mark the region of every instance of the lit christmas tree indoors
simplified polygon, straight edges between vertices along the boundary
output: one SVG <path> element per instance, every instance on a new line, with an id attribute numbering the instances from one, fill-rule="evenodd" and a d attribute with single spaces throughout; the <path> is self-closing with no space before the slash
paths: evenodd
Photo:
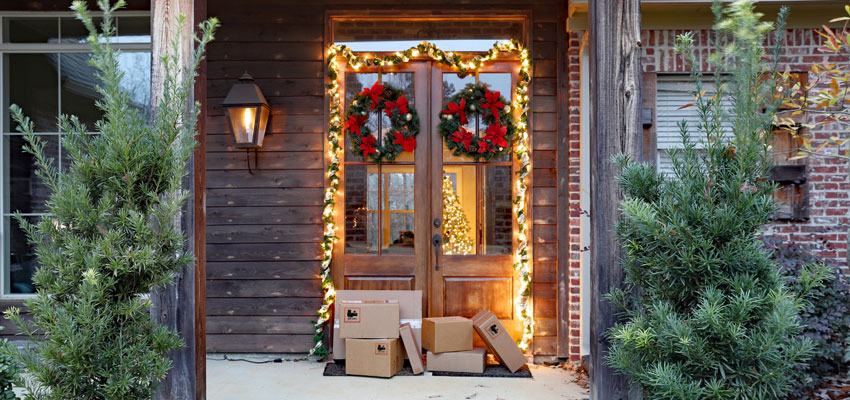
<path id="1" fill-rule="evenodd" d="M 442 186 L 443 210 L 444 227 L 443 232 L 444 239 L 443 248 L 444 254 L 449 255 L 465 255 L 474 253 L 474 243 L 470 236 L 471 230 L 469 222 L 452 187 L 452 183 L 448 175 L 444 174 Z"/>

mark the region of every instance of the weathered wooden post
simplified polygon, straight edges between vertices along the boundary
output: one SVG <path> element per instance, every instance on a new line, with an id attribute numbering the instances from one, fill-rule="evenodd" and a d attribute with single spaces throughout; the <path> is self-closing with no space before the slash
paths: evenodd
<path id="1" fill-rule="evenodd" d="M 185 343 L 185 347 L 172 353 L 173 368 L 161 383 L 155 398 L 165 400 L 205 400 L 205 283 L 203 223 L 204 163 L 203 111 L 198 124 L 201 147 L 196 148 L 195 155 L 189 160 L 188 171 L 183 187 L 191 193 L 184 207 L 180 223 L 188 238 L 188 250 L 197 256 L 194 265 L 188 265 L 173 284 L 151 295 L 153 305 L 152 316 L 160 323 L 179 332 Z M 186 68 L 191 62 L 193 43 L 191 39 L 196 23 L 205 17 L 205 0 L 151 0 L 151 21 L 152 57 L 151 80 L 151 107 L 155 110 L 162 96 L 165 78 L 165 70 L 160 58 L 171 50 L 171 42 L 176 31 L 177 17 L 182 14 L 188 17 L 182 33 L 186 39 L 180 46 L 180 60 Z M 202 78 L 193 95 L 203 100 L 205 82 Z M 201 230 L 195 230 L 200 222 Z"/>
<path id="2" fill-rule="evenodd" d="M 641 158 L 642 132 L 639 119 L 641 106 L 640 87 L 641 78 L 640 57 L 640 0 L 593 0 L 589 2 L 590 32 L 590 96 L 592 108 L 590 121 L 591 211 L 591 298 L 590 333 L 590 390 L 592 399 L 617 400 L 630 398 L 627 377 L 615 375 L 604 359 L 609 342 L 604 337 L 606 331 L 615 321 L 611 305 L 601 296 L 623 283 L 624 274 L 619 262 L 621 251 L 614 229 L 619 216 L 618 206 L 622 196 L 615 182 L 617 171 L 610 158 L 614 155 L 625 152 L 636 159 Z"/>

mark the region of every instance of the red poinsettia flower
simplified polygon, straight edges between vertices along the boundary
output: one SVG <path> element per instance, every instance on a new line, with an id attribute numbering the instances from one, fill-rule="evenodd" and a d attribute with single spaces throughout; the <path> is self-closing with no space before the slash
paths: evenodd
<path id="1" fill-rule="evenodd" d="M 359 136 L 361 133 L 361 127 L 366 124 L 367 116 L 357 116 L 351 115 L 345 123 L 345 129 L 349 130 L 350 132 L 355 133 Z"/>
<path id="2" fill-rule="evenodd" d="M 446 104 L 448 110 L 442 110 L 442 114 L 450 114 L 448 115 L 458 114 L 460 119 L 460 123 L 464 125 L 468 123 L 467 116 L 465 110 L 465 99 L 461 99 L 459 103 L 450 102 Z"/>
<path id="3" fill-rule="evenodd" d="M 415 137 L 411 136 L 412 137 L 406 137 L 399 132 L 394 132 L 395 138 L 394 143 L 402 146 L 403 151 L 410 152 L 414 151 L 416 147 L 416 142 Z"/>
<path id="4" fill-rule="evenodd" d="M 394 102 L 390 101 L 386 102 L 385 110 L 386 116 L 391 117 L 391 113 L 393 109 L 398 108 L 399 115 L 403 115 L 409 113 L 408 105 L 408 101 L 403 94 Z"/>
<path id="5" fill-rule="evenodd" d="M 359 94 L 364 95 L 371 97 L 372 101 L 370 108 L 370 110 L 374 109 L 378 105 L 380 100 L 380 96 L 382 96 L 383 92 L 384 86 L 377 82 L 370 88 L 366 88 Z"/>
<path id="6" fill-rule="evenodd" d="M 361 138 L 360 150 L 363 152 L 364 157 L 370 154 L 376 154 L 377 152 L 374 146 L 376 143 L 376 138 L 370 135 L 368 135 Z"/>
<path id="7" fill-rule="evenodd" d="M 453 142 L 463 144 L 465 149 L 468 151 L 470 145 L 473 138 L 473 134 L 469 131 L 462 127 L 459 130 L 454 132 L 451 137 Z"/>
<path id="8" fill-rule="evenodd" d="M 482 140 L 478 142 L 478 153 L 484 153 L 492 150 L 489 145 L 488 142 Z"/>
<path id="9" fill-rule="evenodd" d="M 496 123 L 489 125 L 486 130 L 484 139 L 490 141 L 493 145 L 498 146 L 503 148 L 509 146 L 505 138 L 506 132 L 507 131 L 506 127 Z"/>
<path id="10" fill-rule="evenodd" d="M 500 93 L 499 91 L 493 92 L 489 90 L 485 90 L 485 101 L 481 108 L 490 109 L 491 113 L 494 117 L 498 118 L 499 112 L 498 110 L 504 109 L 505 104 L 499 101 Z"/>

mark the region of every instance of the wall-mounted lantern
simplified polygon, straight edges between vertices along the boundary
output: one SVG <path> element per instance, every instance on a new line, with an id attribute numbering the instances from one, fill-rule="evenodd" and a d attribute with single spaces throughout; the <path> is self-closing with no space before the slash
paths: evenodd
<path id="1" fill-rule="evenodd" d="M 254 82 L 253 78 L 246 72 L 230 90 L 222 104 L 225 109 L 230 128 L 234 136 L 236 148 L 246 148 L 246 158 L 251 148 L 255 150 L 255 166 L 257 159 L 257 149 L 262 146 L 270 112 L 270 108 L 260 89 Z M 253 173 L 248 161 L 249 173 Z"/>

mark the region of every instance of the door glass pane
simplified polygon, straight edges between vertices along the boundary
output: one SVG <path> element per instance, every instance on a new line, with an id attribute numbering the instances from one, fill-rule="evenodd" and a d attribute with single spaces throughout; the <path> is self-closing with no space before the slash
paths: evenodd
<path id="1" fill-rule="evenodd" d="M 377 240 L 378 230 L 377 226 L 378 184 L 376 166 L 356 165 L 346 165 L 345 170 L 345 186 L 344 190 L 345 202 L 345 252 L 355 254 L 377 254 Z"/>
<path id="2" fill-rule="evenodd" d="M 475 230 L 476 218 L 476 167 L 472 165 L 446 165 L 443 170 L 442 191 L 443 205 L 442 209 L 443 243 L 442 248 L 445 255 L 460 255 L 475 254 L 477 246 Z"/>
<path id="3" fill-rule="evenodd" d="M 23 147 L 26 143 L 24 137 L 20 135 L 11 135 L 6 137 L 6 145 L 7 153 L 5 159 L 10 161 L 7 167 L 8 191 L 7 212 L 38 213 L 46 212 L 46 203 L 50 193 L 50 189 L 37 174 L 34 158 L 31 154 L 23 152 Z M 59 149 L 59 135 L 39 135 L 45 144 L 44 148 L 46 155 L 54 160 L 55 167 Z"/>
<path id="4" fill-rule="evenodd" d="M 384 240 L 382 253 L 403 254 L 414 254 L 414 202 L 415 194 L 414 167 L 410 165 L 383 165 L 385 207 L 383 207 Z"/>
<path id="5" fill-rule="evenodd" d="M 21 107 L 25 115 L 33 121 L 35 132 L 57 132 L 58 100 L 58 54 L 4 54 L 4 64 L 7 70 L 5 85 L 8 91 L 6 105 L 16 104 Z M 10 116 L 5 130 L 13 132 L 16 130 L 17 124 L 13 123 Z"/>
<path id="6" fill-rule="evenodd" d="M 512 81 L 512 74 L 508 73 L 479 73 L 479 82 L 488 86 L 489 90 L 495 92 L 499 92 L 500 96 L 504 98 L 504 104 L 509 105 L 512 101 L 513 88 Z M 488 125 L 483 118 L 479 117 L 479 135 L 484 137 Z M 499 158 L 493 159 L 493 161 L 510 161 L 510 156 L 508 153 Z"/>
<path id="7" fill-rule="evenodd" d="M 35 255 L 35 250 L 33 246 L 28 243 L 25 233 L 21 230 L 17 220 L 8 216 L 3 218 L 6 229 L 9 234 L 6 244 L 8 251 L 8 258 L 5 280 L 6 284 L 5 293 L 20 294 L 35 293 L 35 289 L 32 283 L 32 277 L 38 265 Z M 24 217 L 31 223 L 37 223 L 41 217 Z"/>
<path id="8" fill-rule="evenodd" d="M 401 90 L 408 101 L 408 108 L 413 110 L 415 101 L 415 96 L 414 73 L 386 73 L 382 75 L 382 83 L 397 89 Z M 387 133 L 391 133 L 392 129 L 392 124 L 390 118 L 384 113 L 381 114 L 382 122 L 382 137 Z M 413 162 L 415 151 L 413 152 L 403 152 L 396 158 L 396 162 Z M 421 143 L 425 135 L 417 135 L 417 141 Z M 421 121 L 422 116 L 419 116 Z"/>
<path id="9" fill-rule="evenodd" d="M 56 43 L 58 40 L 58 18 L 4 18 L 5 23 L 4 32 L 4 42 L 9 43 Z"/>
<path id="10" fill-rule="evenodd" d="M 483 165 L 482 187 L 483 196 L 481 221 L 483 236 L 483 250 L 485 254 L 510 254 L 512 247 L 512 216 L 511 181 L 512 177 L 510 165 Z"/>
<path id="11" fill-rule="evenodd" d="M 377 73 L 347 73 L 345 76 L 345 111 L 347 116 L 348 108 L 355 96 L 362 92 L 364 88 L 370 88 L 376 82 L 378 82 L 379 77 Z M 368 113 L 368 120 L 365 126 L 371 133 L 371 135 L 376 137 L 376 142 L 380 143 L 376 135 L 379 130 L 379 123 L 380 119 L 376 113 Z M 345 161 L 362 161 L 360 157 L 355 155 L 351 151 L 351 142 L 349 132 L 345 132 Z M 344 114 L 343 118 L 346 118 Z"/>
<path id="12" fill-rule="evenodd" d="M 444 109 L 446 103 L 450 102 L 453 96 L 465 88 L 468 83 L 475 83 L 475 76 L 460 77 L 454 73 L 442 73 L 443 81 L 442 87 L 443 103 L 440 110 Z M 448 148 L 443 139 L 443 162 L 473 162 L 474 159 L 459 155 L 454 155 Z M 468 131 L 477 134 L 475 118 L 468 118 L 468 123 L 464 126 Z"/>

